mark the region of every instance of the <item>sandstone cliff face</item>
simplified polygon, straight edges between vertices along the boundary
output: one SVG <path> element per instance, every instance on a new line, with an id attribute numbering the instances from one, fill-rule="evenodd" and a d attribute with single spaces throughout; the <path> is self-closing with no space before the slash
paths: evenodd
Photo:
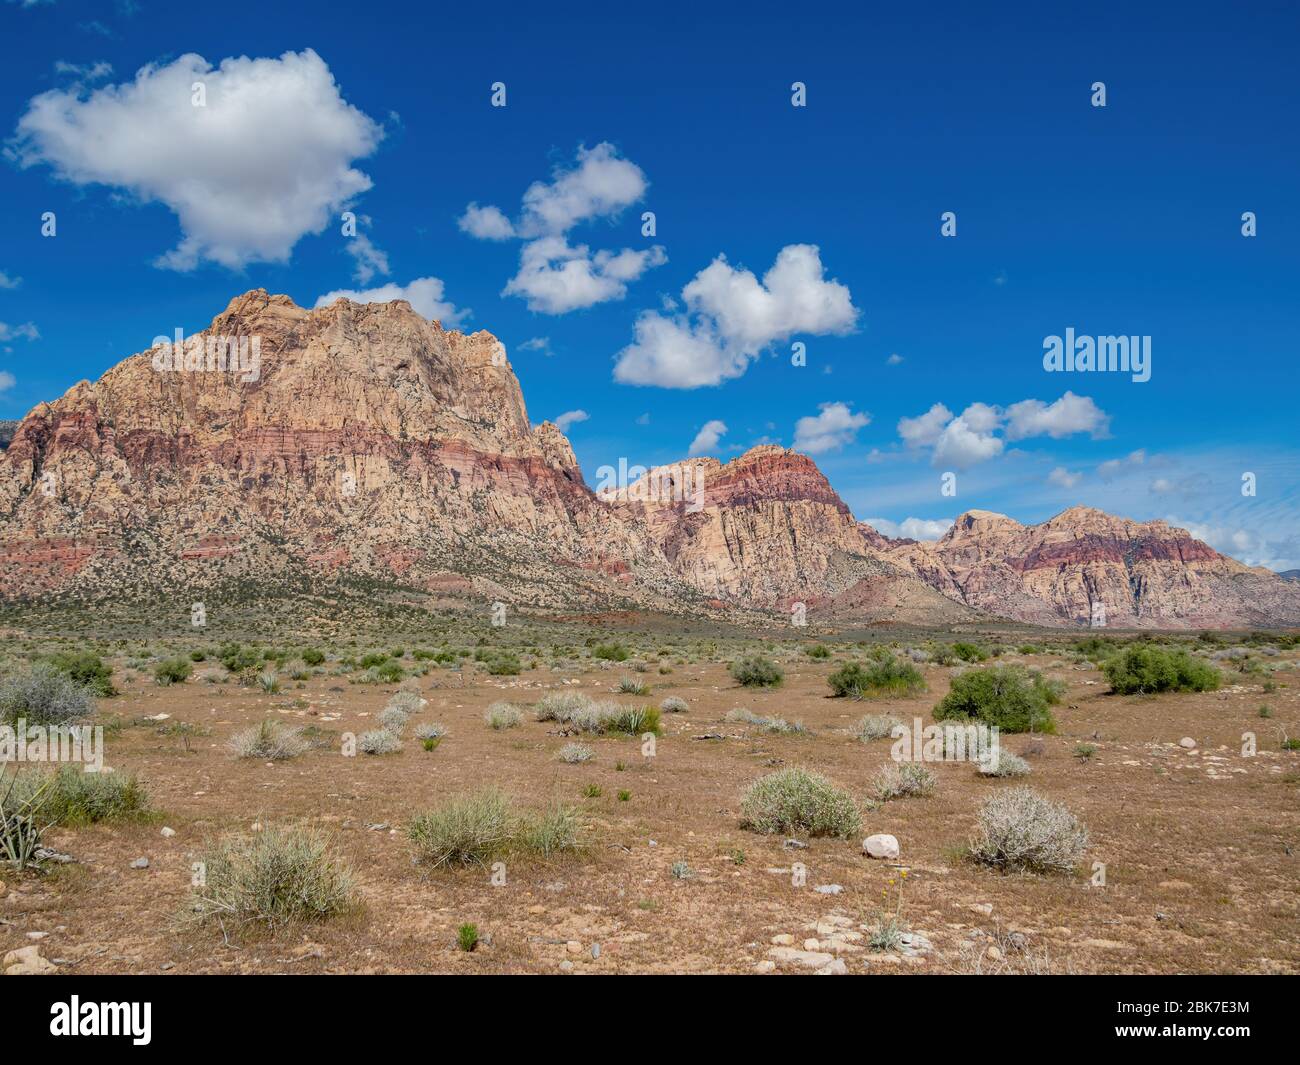
<path id="1" fill-rule="evenodd" d="M 21 423 L 0 462 L 0 509 L 9 516 L 0 534 L 0 592 L 12 594 L 57 588 L 76 577 L 93 584 L 135 557 L 161 578 L 184 582 L 206 572 L 252 577 L 275 575 L 296 562 L 327 571 L 343 568 L 418 584 L 447 571 L 497 578 L 519 569 L 544 586 L 547 565 L 558 557 L 595 576 L 609 556 L 649 561 L 648 583 L 662 586 L 670 576 L 643 532 L 622 522 L 585 487 L 568 443 L 553 425 L 532 430 L 519 386 L 495 337 L 484 331 L 465 336 L 423 319 L 405 302 L 359 305 L 344 301 L 311 312 L 260 290 L 238 297 L 193 344 L 215 337 L 258 338 L 261 361 L 255 373 L 215 369 L 170 370 L 155 350 L 129 357 L 92 385 L 83 381 L 54 403 L 40 405 Z"/>
<path id="2" fill-rule="evenodd" d="M 1245 566 L 1162 521 L 1141 523 L 1076 506 L 1039 525 L 1024 526 L 1006 516 L 974 510 L 961 515 L 945 536 L 934 544 L 896 544 L 885 553 L 944 594 L 974 607 L 1041 625 L 1090 625 L 1095 611 L 1107 626 L 1181 628 L 1300 623 L 1300 597 L 1274 574 Z"/>
<path id="3" fill-rule="evenodd" d="M 638 485 L 600 497 L 587 488 L 570 444 L 551 422 L 531 428 L 521 390 L 500 343 L 488 332 L 461 334 L 419 317 L 406 302 L 306 309 L 258 289 L 239 297 L 182 351 L 178 368 L 158 350 L 140 352 L 6 429 L 0 460 L 0 597 L 70 591 L 113 597 L 147 589 L 184 596 L 208 583 L 240 578 L 254 583 L 302 573 L 360 575 L 443 594 L 496 599 L 542 608 L 617 604 L 686 611 L 788 611 L 799 602 L 815 617 L 946 625 L 992 613 L 1052 626 L 1087 624 L 1099 602 L 1110 626 L 1201 626 L 1300 623 L 1300 585 L 1240 565 L 1161 522 L 1140 524 L 1078 507 L 1035 527 L 981 511 L 968 512 L 938 544 L 888 539 L 855 519 L 810 458 L 779 447 L 760 446 L 725 464 L 706 457 L 652 470 Z M 217 338 L 233 338 L 246 354 L 232 369 Z"/>

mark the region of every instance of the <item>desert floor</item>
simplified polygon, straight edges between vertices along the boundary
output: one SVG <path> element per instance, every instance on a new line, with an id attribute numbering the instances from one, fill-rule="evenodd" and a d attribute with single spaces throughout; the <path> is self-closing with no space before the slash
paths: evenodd
<path id="1" fill-rule="evenodd" d="M 864 813 L 864 832 L 897 835 L 902 853 L 896 864 L 869 859 L 856 840 L 812 839 L 802 849 L 739 828 L 739 799 L 746 784 L 775 767 L 800 766 L 822 771 L 862 800 L 889 757 L 889 739 L 863 744 L 846 731 L 865 712 L 924 718 L 948 688 L 950 669 L 926 665 L 927 695 L 860 702 L 829 698 L 826 677 L 840 662 L 789 661 L 783 688 L 766 692 L 739 688 L 719 662 L 678 665 L 670 675 L 638 674 L 653 689 L 648 699 L 611 695 L 625 666 L 590 662 L 583 673 L 534 669 L 514 678 L 437 669 L 414 682 L 428 703 L 413 721 L 444 723 L 449 733 L 431 753 L 410 737 L 397 755 L 342 757 L 337 737 L 369 729 L 396 686 L 360 685 L 324 671 L 276 695 L 200 675 L 225 673 L 210 661 L 182 686 L 158 687 L 148 675 L 115 679 L 123 694 L 101 703 L 101 716 L 127 722 L 107 740 L 107 764 L 139 774 L 159 814 L 148 822 L 52 830 L 46 842 L 77 860 L 42 876 L 9 875 L 0 908 L 0 954 L 39 941 L 45 957 L 75 973 L 216 972 L 751 972 L 769 970 L 774 936 L 831 948 L 850 973 L 889 975 L 982 971 L 1298 973 L 1300 959 L 1300 752 L 1280 750 L 1284 729 L 1300 733 L 1300 689 L 1285 671 L 1266 695 L 1257 679 L 1230 675 L 1219 692 L 1142 698 L 1108 695 L 1101 675 L 1062 656 L 1007 654 L 1002 661 L 1030 664 L 1068 683 L 1056 736 L 1046 737 L 1025 781 L 987 780 L 970 763 L 939 763 L 933 796 L 892 801 Z M 328 831 L 357 876 L 364 902 L 356 915 L 271 936 L 233 936 L 181 923 L 193 863 L 206 840 L 272 823 L 310 823 Z M 570 802 L 584 813 L 586 849 L 555 860 L 508 862 L 503 887 L 481 866 L 425 873 L 414 865 L 403 827 L 416 812 L 483 785 L 497 785 L 525 805 Z M 969 864 L 959 854 L 986 796 L 1022 782 L 1067 805 L 1091 831 L 1087 856 L 1073 877 L 1006 876 Z M 556 751 L 569 740 L 526 710 L 546 691 L 560 686 L 635 703 L 682 696 L 690 711 L 663 715 L 664 733 L 652 758 L 635 738 L 583 738 L 597 753 L 587 765 L 563 765 Z M 231 734 L 268 716 L 337 733 L 332 745 L 278 764 L 236 760 L 226 746 Z M 893 908 L 904 868 L 902 915 L 934 948 L 916 957 L 872 953 L 853 932 L 873 927 L 885 890 Z M 769 735 L 722 719 L 735 706 L 804 722 L 814 735 Z M 502 698 L 526 708 L 522 726 L 494 732 L 482 720 L 486 705 Z M 161 714 L 211 730 L 185 744 L 146 718 Z M 456 928 L 471 921 L 489 941 L 470 954 L 456 948 Z M 775 972 L 805 972 L 821 966 L 785 955 Z M 1240 754 L 1245 731 L 1258 735 L 1258 756 Z M 792 862 L 806 865 L 807 885 L 793 887 Z M 1093 862 L 1105 863 L 1105 886 L 1092 886 Z M 1089 761 L 1074 755 L 1083 741 L 1098 748 Z"/>

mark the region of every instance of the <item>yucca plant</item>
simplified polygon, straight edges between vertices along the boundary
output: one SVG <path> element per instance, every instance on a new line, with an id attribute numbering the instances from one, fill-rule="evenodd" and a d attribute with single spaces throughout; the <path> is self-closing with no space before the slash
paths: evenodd
<path id="1" fill-rule="evenodd" d="M 0 860 L 19 872 L 36 866 L 39 862 L 38 852 L 42 845 L 42 834 L 51 824 L 40 825 L 40 815 L 48 794 L 48 780 L 33 792 L 19 799 L 12 794 L 18 778 L 17 772 L 6 786 L 4 780 L 6 765 L 0 762 L 0 786 L 3 790 L 0 800 Z"/>

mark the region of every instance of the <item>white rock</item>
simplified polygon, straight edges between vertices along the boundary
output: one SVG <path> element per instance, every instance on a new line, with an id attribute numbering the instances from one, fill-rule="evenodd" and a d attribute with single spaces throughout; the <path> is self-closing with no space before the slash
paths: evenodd
<path id="1" fill-rule="evenodd" d="M 847 974 L 847 967 L 845 963 L 842 959 L 836 958 L 827 965 L 817 970 L 814 975 L 843 975 Z"/>
<path id="2" fill-rule="evenodd" d="M 56 966 L 41 956 L 39 947 L 34 945 L 9 951 L 0 963 L 4 970 L 5 975 L 45 975 L 56 971 Z"/>
<path id="3" fill-rule="evenodd" d="M 1179 746 L 1185 749 L 1192 750 L 1198 746 L 1194 738 L 1188 737 L 1183 737 L 1179 742 Z"/>
<path id="4" fill-rule="evenodd" d="M 900 852 L 898 840 L 893 835 L 885 834 L 876 834 L 865 839 L 863 843 L 863 850 L 871 857 L 877 859 L 893 859 L 898 857 Z"/>
<path id="5" fill-rule="evenodd" d="M 759 973 L 770 973 L 776 969 L 776 962 L 766 959 L 757 963 L 755 971 Z"/>
<path id="6" fill-rule="evenodd" d="M 170 838 L 175 836 L 176 834 L 175 830 L 169 827 L 163 827 L 160 834 L 165 838 Z"/>

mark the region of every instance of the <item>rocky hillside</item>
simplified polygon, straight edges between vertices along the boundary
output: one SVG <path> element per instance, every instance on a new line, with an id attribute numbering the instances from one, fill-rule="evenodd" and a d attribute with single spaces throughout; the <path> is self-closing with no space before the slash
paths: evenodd
<path id="1" fill-rule="evenodd" d="M 1085 507 L 1073 507 L 1040 524 L 1026 526 L 1000 514 L 974 510 L 962 514 L 943 538 L 934 543 L 896 543 L 884 555 L 907 567 L 944 595 L 976 608 L 1041 625 L 1088 625 L 1096 613 L 1107 626 L 1164 628 L 1247 627 L 1255 625 L 1300 624 L 1300 598 L 1295 587 L 1268 570 L 1251 568 L 1218 553 L 1183 530 L 1159 521 L 1139 523 Z"/>
<path id="2" fill-rule="evenodd" d="M 693 613 L 790 612 L 805 603 L 810 616 L 947 625 L 991 613 L 1044 624 L 1086 625 L 1095 602 L 1105 602 L 1109 626 L 1253 625 L 1300 620 L 1300 586 L 1234 562 L 1163 523 L 1137 524 L 1079 507 L 1032 528 L 986 512 L 971 511 L 937 544 L 889 540 L 855 519 L 810 458 L 779 447 L 757 447 L 725 464 L 705 457 L 654 470 L 640 482 L 598 495 L 588 488 L 566 437 L 550 422 L 533 428 L 504 348 L 488 331 L 464 335 L 421 318 L 406 301 L 307 309 L 258 289 L 237 298 L 179 353 L 157 348 L 128 357 L 94 383 L 82 382 L 6 430 L 0 471 L 0 597 L 68 592 L 108 598 L 146 591 L 187 599 L 207 585 L 348 576 L 486 603 L 496 599 L 538 609 L 638 607 Z"/>

